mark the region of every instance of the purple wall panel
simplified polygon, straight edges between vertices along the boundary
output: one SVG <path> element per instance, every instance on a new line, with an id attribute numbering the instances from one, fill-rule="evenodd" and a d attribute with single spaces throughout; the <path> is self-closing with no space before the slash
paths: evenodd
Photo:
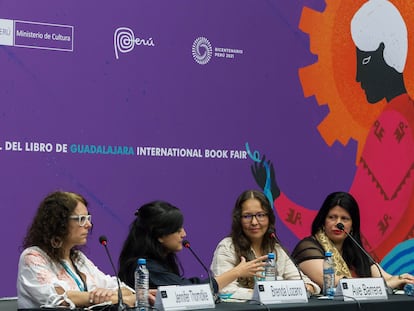
<path id="1" fill-rule="evenodd" d="M 95 225 L 87 247 L 88 256 L 103 270 L 112 274 L 108 260 L 98 242 L 99 234 L 107 235 L 111 252 L 116 260 L 136 208 L 153 199 L 169 200 L 183 210 L 188 238 L 205 263 L 209 265 L 215 245 L 229 232 L 233 203 L 240 192 L 248 188 L 257 188 L 250 172 L 251 159 L 226 159 L 137 156 L 136 147 L 175 147 L 206 150 L 245 150 L 245 143 L 274 159 L 280 185 L 289 196 L 310 208 L 316 209 L 327 192 L 338 189 L 348 189 L 354 173 L 355 146 L 326 146 L 315 127 L 329 111 L 317 106 L 313 98 L 304 98 L 297 69 L 315 61 L 315 56 L 310 54 L 308 37 L 297 28 L 303 4 L 319 9 L 324 1 L 264 1 L 260 0 L 204 1 L 127 1 L 108 3 L 94 0 L 79 4 L 68 1 L 1 1 L 0 18 L 9 20 L 64 25 L 61 32 L 68 36 L 68 28 L 73 27 L 73 51 L 49 49 L 44 47 L 68 49 L 68 42 L 46 42 L 35 39 L 15 40 L 31 47 L 0 45 L 1 84 L 0 145 L 2 224 L 0 231 L 4 253 L 1 274 L 4 280 L 0 288 L 0 296 L 14 296 L 19 248 L 26 229 L 40 200 L 48 193 L 58 188 L 82 193 L 89 201 Z M 131 51 L 115 56 L 114 35 L 118 27 L 126 27 L 134 33 L 134 38 L 154 45 L 135 44 Z M 71 145 L 127 146 L 133 149 L 134 155 L 118 155 L 74 153 Z M 195 63 L 192 54 L 192 44 L 197 37 L 206 37 L 212 46 L 213 54 L 206 65 Z M 181 255 L 188 276 L 205 274 L 195 260 L 184 250 Z M 52 152 L 32 152 L 25 149 L 25 142 L 51 143 Z M 244 52 L 228 59 L 214 56 L 215 48 L 237 49 Z M 281 237 L 291 248 L 297 240 L 282 226 L 278 229 Z M 56 32 L 56 26 L 35 26 L 34 32 Z M 7 142 L 20 142 L 21 151 L 6 150 Z M 67 153 L 56 151 L 55 144 L 67 144 Z"/>

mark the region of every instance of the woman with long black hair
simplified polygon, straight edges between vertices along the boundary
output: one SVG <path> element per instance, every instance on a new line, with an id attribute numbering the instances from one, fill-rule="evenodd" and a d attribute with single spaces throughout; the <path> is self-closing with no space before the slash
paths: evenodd
<path id="1" fill-rule="evenodd" d="M 119 275 L 120 279 L 130 286 L 134 286 L 134 272 L 136 268 L 138 258 L 145 258 L 149 272 L 149 276 L 150 288 L 156 288 L 163 285 L 186 285 L 204 283 L 210 283 L 209 279 L 202 280 L 198 278 L 186 278 L 182 276 L 182 268 L 176 255 L 183 247 L 182 243 L 186 235 L 183 225 L 184 220 L 181 211 L 176 207 L 165 201 L 154 201 L 140 207 L 135 214 L 136 217 L 130 226 L 129 233 L 124 243 L 119 259 Z M 215 293 L 238 277 L 243 276 L 253 276 L 262 271 L 264 263 L 263 262 L 268 256 L 263 256 L 253 261 L 246 262 L 245 258 L 240 258 L 240 264 L 223 274 L 217 276 L 212 279 Z"/>
<path id="2" fill-rule="evenodd" d="M 311 236 L 305 238 L 298 243 L 293 251 L 292 256 L 301 269 L 315 282 L 323 287 L 323 265 L 324 255 L 326 251 L 330 251 L 335 265 L 335 286 L 341 278 L 362 277 L 383 277 L 390 288 L 399 288 L 403 286 L 407 283 L 414 283 L 414 277 L 407 273 L 397 276 L 390 275 L 377 264 L 372 263 L 367 256 L 347 235 L 351 235 L 363 248 L 360 229 L 360 216 L 359 207 L 357 202 L 352 195 L 346 192 L 333 192 L 327 196 L 316 216 L 313 221 L 311 231 Z M 337 226 L 340 222 L 342 225 Z"/>

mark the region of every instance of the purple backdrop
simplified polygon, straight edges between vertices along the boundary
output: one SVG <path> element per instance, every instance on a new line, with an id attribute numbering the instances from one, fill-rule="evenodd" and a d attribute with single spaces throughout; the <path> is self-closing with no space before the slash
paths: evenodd
<path id="1" fill-rule="evenodd" d="M 328 191 L 348 189 L 355 171 L 355 145 L 327 147 L 316 128 L 328 111 L 326 107 L 319 107 L 313 98 L 304 98 L 297 70 L 317 60 L 309 51 L 309 38 L 297 28 L 303 6 L 323 11 L 324 1 L 243 0 L 175 1 L 128 1 L 105 3 L 95 0 L 79 3 L 51 0 L 36 1 L 10 0 L 0 2 L 0 44 L 1 84 L 0 145 L 2 224 L 0 233 L 3 250 L 0 296 L 14 296 L 18 258 L 22 239 L 38 204 L 45 195 L 57 189 L 79 192 L 88 199 L 94 219 L 94 227 L 87 246 L 87 254 L 103 271 L 113 274 L 109 262 L 97 239 L 102 233 L 108 237 L 110 250 L 116 261 L 135 209 L 150 200 L 161 199 L 169 201 L 181 208 L 185 216 L 185 228 L 193 248 L 208 266 L 216 244 L 230 231 L 230 211 L 238 194 L 248 188 L 257 188 L 250 171 L 251 159 L 230 158 L 231 150 L 245 151 L 245 142 L 274 161 L 280 188 L 298 203 L 316 210 Z M 171 147 L 201 151 L 202 157 L 184 157 L 137 155 L 137 147 Z M 98 146 L 126 146 L 122 151 L 133 155 L 79 153 L 77 145 Z M 205 274 L 194 258 L 185 249 L 180 255 L 188 276 Z M 279 223 L 278 233 L 290 249 L 297 240 Z M 228 158 L 206 158 L 206 150 L 226 150 Z M 202 42 L 199 53 L 211 47 L 211 54 L 199 55 L 193 46 Z M 35 151 L 35 143 L 44 143 L 50 152 Z M 67 152 L 57 149 L 64 145 Z"/>

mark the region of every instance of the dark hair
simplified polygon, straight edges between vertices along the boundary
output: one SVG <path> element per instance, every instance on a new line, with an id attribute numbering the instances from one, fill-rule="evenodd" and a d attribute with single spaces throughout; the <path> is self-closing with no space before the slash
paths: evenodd
<path id="1" fill-rule="evenodd" d="M 45 251 L 52 260 L 59 263 L 63 256 L 62 243 L 64 243 L 69 233 L 69 224 L 70 218 L 79 202 L 80 202 L 87 206 L 88 204 L 85 198 L 78 194 L 70 192 L 57 191 L 50 194 L 43 199 L 39 206 L 35 216 L 31 224 L 23 241 L 23 248 L 34 246 L 38 247 Z M 77 250 L 80 247 L 76 247 L 70 250 L 72 251 L 70 255 L 73 261 L 77 256 Z"/>
<path id="2" fill-rule="evenodd" d="M 180 210 L 176 207 L 165 201 L 154 201 L 141 206 L 135 213 L 136 217 L 129 227 L 129 232 L 120 254 L 119 261 L 119 275 L 120 279 L 130 286 L 134 287 L 134 273 L 138 258 L 142 258 L 151 259 L 164 262 L 169 268 L 171 272 L 180 275 L 180 268 L 178 260 L 174 252 L 169 252 L 158 240 L 160 237 L 174 233 L 180 230 L 183 226 L 183 216 Z"/>
<path id="3" fill-rule="evenodd" d="M 232 220 L 231 235 L 230 233 L 235 250 L 236 262 L 240 262 L 240 258 L 241 256 L 245 257 L 247 261 L 254 259 L 254 255 L 251 249 L 251 242 L 244 232 L 241 222 L 242 209 L 244 202 L 250 199 L 255 199 L 259 201 L 262 207 L 268 216 L 269 222 L 269 226 L 268 228 L 269 232 L 275 228 L 275 216 L 270 203 L 266 196 L 261 191 L 253 190 L 247 190 L 240 194 L 235 203 L 232 213 Z M 263 238 L 261 246 L 263 253 L 273 252 L 276 244 L 275 239 L 270 236 L 270 234 L 266 234 Z M 252 288 L 254 283 L 254 278 L 238 278 L 242 286 Z"/>
<path id="4" fill-rule="evenodd" d="M 331 209 L 337 206 L 339 206 L 348 212 L 352 220 L 352 235 L 357 242 L 362 246 L 363 244 L 361 240 L 360 225 L 360 215 L 358 203 L 352 195 L 346 192 L 333 192 L 327 196 L 316 216 L 313 221 L 312 226 L 312 235 L 315 235 L 318 231 L 324 227 L 325 221 L 328 214 Z M 370 268 L 371 264 L 369 259 L 367 257 L 355 244 L 351 239 L 347 237 L 344 242 L 343 247 L 343 257 L 348 266 L 354 268 L 359 277 L 367 277 L 371 276 L 371 272 Z"/>

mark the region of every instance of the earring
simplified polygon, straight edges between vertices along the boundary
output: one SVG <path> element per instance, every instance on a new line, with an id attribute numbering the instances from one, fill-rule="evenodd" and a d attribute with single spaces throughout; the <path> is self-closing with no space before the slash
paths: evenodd
<path id="1" fill-rule="evenodd" d="M 51 244 L 52 248 L 57 249 L 62 247 L 63 243 L 61 239 L 57 237 L 53 237 L 51 240 Z"/>

